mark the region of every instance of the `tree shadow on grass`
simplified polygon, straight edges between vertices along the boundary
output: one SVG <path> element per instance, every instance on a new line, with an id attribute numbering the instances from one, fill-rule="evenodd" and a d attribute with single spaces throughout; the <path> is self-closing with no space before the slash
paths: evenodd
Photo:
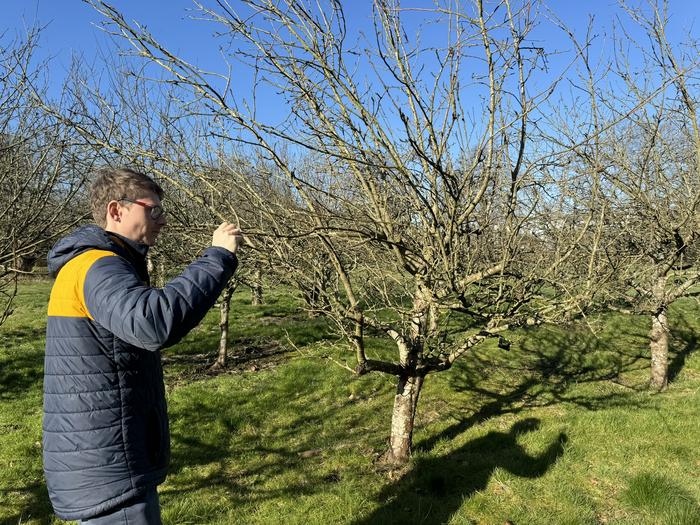
<path id="1" fill-rule="evenodd" d="M 681 349 L 671 353 L 668 371 L 668 379 L 669 383 L 673 382 L 678 376 L 685 366 L 687 358 L 697 349 L 698 343 L 698 337 L 696 333 L 688 331 L 682 332 L 673 329 L 672 333 L 674 338 L 679 338 L 682 342 L 683 346 Z"/>
<path id="2" fill-rule="evenodd" d="M 30 354 L 26 355 L 14 355 L 10 361 L 0 360 L 0 400 L 7 400 L 16 399 L 28 391 L 35 388 L 40 390 L 43 377 L 43 366 L 44 362 L 42 354 L 35 355 Z"/>
<path id="3" fill-rule="evenodd" d="M 0 338 L 0 347 L 5 349 L 0 355 L 0 400 L 7 399 L 15 399 L 27 391 L 35 387 L 40 388 L 43 376 L 44 358 L 43 346 L 41 351 L 33 349 L 29 350 L 21 349 L 21 351 L 16 349 L 17 339 L 34 339 L 44 336 L 44 330 L 26 329 L 28 330 L 16 330 L 3 334 Z"/>
<path id="4" fill-rule="evenodd" d="M 521 435 L 538 430 L 540 422 L 534 418 L 526 418 L 513 424 L 508 432 L 492 431 L 443 456 L 422 458 L 415 461 L 412 470 L 395 483 L 385 488 L 379 496 L 382 506 L 367 517 L 354 521 L 354 525 L 388 524 L 395 523 L 415 523 L 436 524 L 447 523 L 455 512 L 462 506 L 464 499 L 486 488 L 491 477 L 496 469 L 500 468 L 520 477 L 535 478 L 543 476 L 564 452 L 567 436 L 562 432 L 542 453 L 530 456 L 517 441 Z"/>
<path id="5" fill-rule="evenodd" d="M 30 339 L 28 340 L 44 339 L 46 332 L 46 327 L 44 323 L 41 327 L 24 327 L 11 329 L 4 326 L 2 329 L 2 335 L 0 335 L 0 341 L 3 345 L 25 340 Z"/>
<path id="6" fill-rule="evenodd" d="M 669 358 L 668 379 L 669 383 L 673 382 L 678 376 L 685 366 L 687 360 L 690 355 L 697 350 L 698 344 L 697 328 L 693 328 L 692 324 L 688 318 L 688 314 L 684 312 L 679 312 L 674 315 L 673 323 L 671 327 L 671 339 L 669 351 Z"/>
<path id="7" fill-rule="evenodd" d="M 198 491 L 204 491 L 208 494 L 224 492 L 228 506 L 207 505 L 208 520 L 215 521 L 227 515 L 229 507 L 238 508 L 258 504 L 271 500 L 285 501 L 307 495 L 315 494 L 339 479 L 319 468 L 313 456 L 321 456 L 322 450 L 307 450 L 290 447 L 272 447 L 254 443 L 252 438 L 247 444 L 233 448 L 229 445 L 217 445 L 207 440 L 191 436 L 176 436 L 180 448 L 174 455 L 167 484 L 160 491 L 164 507 L 194 494 Z M 293 471 L 302 471 L 306 474 L 295 481 L 287 481 L 281 486 L 259 481 L 280 479 Z M 239 457 L 258 458 L 253 464 L 248 460 L 237 463 Z M 196 471 L 198 466 L 204 467 L 202 471 Z M 304 452 L 310 453 L 305 457 Z M 198 515 L 197 519 L 204 518 Z"/>
<path id="8" fill-rule="evenodd" d="M 169 505 L 185 496 L 201 491 L 224 493 L 230 507 L 258 504 L 273 499 L 283 500 L 320 492 L 340 480 L 339 474 L 323 467 L 323 459 L 327 452 L 333 453 L 333 446 L 320 439 L 317 430 L 327 424 L 344 405 L 320 401 L 314 380 L 319 370 L 300 365 L 294 372 L 270 383 L 260 382 L 251 375 L 237 377 L 236 381 L 246 381 L 251 389 L 216 389 L 216 396 L 205 400 L 199 394 L 191 392 L 179 397 L 170 407 L 173 450 L 169 478 L 162 491 L 164 505 Z M 350 442 L 351 428 L 339 428 L 332 438 L 332 442 Z M 207 518 L 213 521 L 227 515 L 227 507 L 210 508 L 212 515 Z M 286 420 L 285 425 L 271 428 L 267 421 L 272 413 Z M 281 485 L 274 480 L 284 478 L 285 482 Z"/>
<path id="9" fill-rule="evenodd" d="M 494 349 L 470 354 L 450 377 L 451 386 L 457 391 L 470 394 L 466 405 L 454 409 L 451 414 L 457 421 L 442 431 L 416 444 L 416 451 L 430 452 L 438 442 L 453 440 L 474 425 L 505 414 L 516 414 L 539 407 L 569 404 L 589 410 L 595 410 L 618 406 L 641 407 L 644 402 L 636 396 L 636 387 L 623 384 L 622 376 L 648 367 L 648 357 L 638 350 L 646 339 L 645 331 L 630 327 L 613 329 L 616 345 L 605 337 L 596 337 L 586 331 L 539 328 L 526 333 L 516 348 L 510 351 Z M 567 437 L 562 432 L 543 453 L 529 457 L 517 442 L 518 437 L 537 428 L 539 420 L 530 418 L 517 422 L 507 433 L 493 432 L 443 456 L 427 457 L 418 456 L 408 474 L 383 490 L 378 499 L 386 503 L 367 518 L 357 521 L 356 525 L 388 523 L 446 523 L 461 505 L 464 499 L 485 488 L 494 470 L 500 468 L 522 477 L 536 478 L 543 475 L 563 452 Z M 603 388 L 594 387 L 603 383 L 608 385 Z"/>
<path id="10" fill-rule="evenodd" d="M 590 410 L 619 406 L 640 407 L 641 400 L 633 398 L 636 386 L 625 386 L 621 378 L 624 374 L 648 367 L 648 359 L 636 351 L 636 346 L 613 349 L 605 339 L 582 335 L 573 332 L 541 328 L 522 341 L 517 350 L 510 351 L 496 350 L 482 354 L 474 353 L 467 358 L 460 369 L 449 378 L 453 389 L 471 394 L 466 406 L 453 410 L 450 415 L 457 421 L 440 433 L 418 443 L 415 449 L 430 451 L 438 441 L 453 439 L 471 427 L 491 418 L 506 414 L 518 414 L 525 410 L 562 404 L 570 404 Z M 610 389 L 575 389 L 571 387 L 605 382 L 609 383 Z M 626 334 L 636 338 L 643 337 L 640 333 Z M 469 416 L 462 416 L 471 409 Z"/>
<path id="11" fill-rule="evenodd" d="M 25 509 L 18 514 L 0 519 L 0 525 L 15 525 L 26 522 L 30 520 L 35 520 L 42 525 L 47 525 L 51 523 L 53 515 L 53 510 L 50 502 L 46 486 L 43 482 L 31 485 L 12 487 L 0 487 L 0 493 L 5 498 L 12 498 L 23 497 L 23 508 Z"/>

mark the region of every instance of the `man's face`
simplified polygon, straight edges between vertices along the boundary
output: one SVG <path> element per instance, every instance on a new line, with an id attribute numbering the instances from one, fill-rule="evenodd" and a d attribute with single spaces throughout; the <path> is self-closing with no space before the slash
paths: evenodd
<path id="1" fill-rule="evenodd" d="M 118 220 L 113 221 L 111 230 L 131 240 L 145 244 L 149 246 L 153 246 L 161 230 L 166 224 L 165 214 L 156 219 L 152 219 L 152 208 L 161 205 L 160 197 L 153 193 L 149 193 L 131 202 L 124 200 L 118 202 Z"/>

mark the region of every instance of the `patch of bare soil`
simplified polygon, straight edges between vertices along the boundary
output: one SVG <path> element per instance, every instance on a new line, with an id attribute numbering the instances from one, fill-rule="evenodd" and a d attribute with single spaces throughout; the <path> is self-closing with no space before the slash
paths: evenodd
<path id="1" fill-rule="evenodd" d="M 169 374 L 171 379 L 175 378 L 174 382 L 190 381 L 222 374 L 234 374 L 247 371 L 252 372 L 263 370 L 275 367 L 284 359 L 284 355 L 291 350 L 278 341 L 267 338 L 242 338 L 231 341 L 229 346 L 227 363 L 225 367 L 212 367 L 216 360 L 217 352 L 212 352 L 196 354 L 162 355 L 162 363 L 167 372 L 169 368 L 174 374 Z"/>
<path id="2" fill-rule="evenodd" d="M 272 315 L 264 316 L 257 319 L 257 322 L 262 325 L 276 325 L 287 324 L 294 321 L 303 322 L 307 322 L 311 319 L 315 319 L 319 315 L 310 316 L 306 311 L 302 311 L 291 314 L 286 314 L 278 316 Z"/>

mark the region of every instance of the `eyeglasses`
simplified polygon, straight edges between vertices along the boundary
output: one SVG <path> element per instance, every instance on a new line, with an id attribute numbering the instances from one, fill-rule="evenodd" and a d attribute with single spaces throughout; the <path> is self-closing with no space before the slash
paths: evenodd
<path id="1" fill-rule="evenodd" d="M 124 201 L 141 206 L 146 209 L 150 211 L 150 216 L 152 220 L 157 220 L 163 216 L 166 212 L 162 206 L 158 205 L 152 205 L 136 200 L 131 200 L 127 198 L 122 198 L 118 201 Z"/>

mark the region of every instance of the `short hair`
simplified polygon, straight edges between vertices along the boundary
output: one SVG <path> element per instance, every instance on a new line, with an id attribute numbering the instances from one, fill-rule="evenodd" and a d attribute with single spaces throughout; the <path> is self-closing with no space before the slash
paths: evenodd
<path id="1" fill-rule="evenodd" d="M 102 167 L 95 172 L 95 176 L 90 189 L 90 202 L 91 210 L 95 223 L 103 229 L 106 225 L 106 217 L 107 205 L 111 200 L 129 199 L 134 200 L 146 197 L 148 193 L 156 193 L 159 198 L 163 198 L 163 189 L 152 179 L 144 174 L 126 167 L 115 168 L 107 167 Z"/>

